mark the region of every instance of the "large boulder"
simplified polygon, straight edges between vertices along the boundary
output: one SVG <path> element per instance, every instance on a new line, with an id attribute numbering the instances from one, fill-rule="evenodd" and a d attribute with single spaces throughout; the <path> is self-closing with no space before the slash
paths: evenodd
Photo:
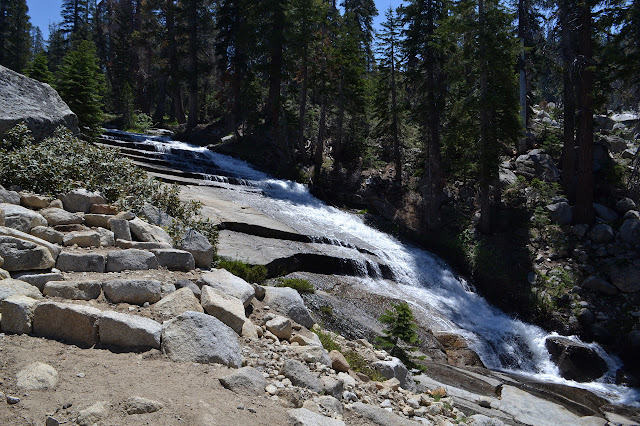
<path id="1" fill-rule="evenodd" d="M 47 220 L 49 226 L 53 227 L 58 225 L 81 224 L 84 222 L 84 219 L 80 216 L 74 213 L 72 213 L 60 208 L 49 208 L 40 210 L 40 214 Z"/>
<path id="2" fill-rule="evenodd" d="M 120 272 L 126 270 L 142 270 L 157 269 L 159 265 L 156 256 L 147 251 L 136 249 L 125 249 L 127 250 L 109 252 L 107 256 L 106 272 Z"/>
<path id="3" fill-rule="evenodd" d="M 296 290 L 286 287 L 266 287 L 265 292 L 264 303 L 274 309 L 275 309 L 296 322 L 310 329 L 312 328 L 315 323 L 305 306 L 302 298 Z"/>
<path id="4" fill-rule="evenodd" d="M 55 230 L 54 228 L 42 226 L 38 226 L 31 229 L 30 234 L 36 237 L 53 244 L 63 244 L 64 237 L 63 233 Z"/>
<path id="5" fill-rule="evenodd" d="M 223 293 L 234 297 L 241 300 L 246 307 L 251 301 L 255 293 L 254 288 L 243 279 L 232 274 L 228 271 L 224 269 L 215 269 L 210 272 L 203 274 L 201 278 L 197 281 L 197 285 L 201 287 L 208 286 L 212 287 Z"/>
<path id="6" fill-rule="evenodd" d="M 164 229 L 158 226 L 150 224 L 138 218 L 129 221 L 129 225 L 131 233 L 138 241 L 147 242 L 157 242 L 172 243 L 172 239 Z"/>
<path id="7" fill-rule="evenodd" d="M 102 285 L 100 281 L 90 280 L 72 280 L 68 281 L 51 281 L 46 283 L 43 290 L 43 295 L 50 297 L 57 297 L 74 300 L 89 300 L 96 299 L 101 295 Z"/>
<path id="8" fill-rule="evenodd" d="M 112 303 L 127 303 L 141 305 L 145 303 L 155 303 L 161 299 L 161 291 L 162 285 L 160 281 L 155 280 L 133 279 L 118 279 L 103 282 L 103 289 L 105 297 Z"/>
<path id="9" fill-rule="evenodd" d="M 599 291 L 605 294 L 613 295 L 618 294 L 618 289 L 613 285 L 609 282 L 604 279 L 597 276 L 590 276 L 582 282 L 582 287 L 590 289 Z"/>
<path id="10" fill-rule="evenodd" d="M 12 296 L 5 299 L 0 302 L 0 310 L 2 313 L 2 319 L 0 322 L 0 331 L 4 333 L 25 334 L 31 334 L 32 330 L 33 311 L 38 302 L 36 299 L 25 296 Z"/>
<path id="11" fill-rule="evenodd" d="M 45 240 L 37 237 L 28 233 L 23 232 L 15 229 L 0 226 L 0 236 L 8 236 L 20 239 L 31 242 L 44 247 L 50 252 L 54 260 L 56 260 L 59 254 L 61 249 L 56 245 Z"/>
<path id="12" fill-rule="evenodd" d="M 131 241 L 132 238 L 129 225 L 129 221 L 124 219 L 112 219 L 108 222 L 111 230 L 114 234 L 114 238 L 117 240 Z"/>
<path id="13" fill-rule="evenodd" d="M 282 376 L 283 375 L 291 381 L 293 385 L 306 388 L 321 394 L 323 386 L 318 376 L 311 372 L 307 366 L 298 361 L 290 359 L 285 359 L 281 372 Z"/>
<path id="14" fill-rule="evenodd" d="M 622 293 L 636 293 L 640 292 L 640 266 L 634 265 L 623 265 L 613 264 L 609 269 L 609 276 L 613 285 L 615 285 Z"/>
<path id="15" fill-rule="evenodd" d="M 9 278 L 0 280 L 0 301 L 8 298 L 14 296 L 25 296 L 36 299 L 42 299 L 43 297 L 38 288 L 26 282 L 14 279 Z"/>
<path id="16" fill-rule="evenodd" d="M 100 310 L 94 307 L 53 302 L 43 302 L 35 307 L 33 319 L 33 333 L 39 336 L 60 340 L 76 344 L 85 347 L 92 347 L 96 342 L 96 331 L 95 323 L 101 314 Z"/>
<path id="17" fill-rule="evenodd" d="M 383 426 L 416 426 L 416 423 L 412 421 L 388 411 L 383 408 L 369 404 L 365 404 L 360 402 L 357 402 L 350 405 L 349 409 L 359 417 L 363 419 L 364 424 Z"/>
<path id="18" fill-rule="evenodd" d="M 105 270 L 105 265 L 106 263 L 104 255 L 97 253 L 80 253 L 62 252 L 58 257 L 56 266 L 59 270 L 69 272 L 96 272 L 103 273 Z"/>
<path id="19" fill-rule="evenodd" d="M 172 225 L 174 221 L 174 218 L 151 204 L 145 203 L 140 211 L 139 215 L 144 218 L 150 223 L 157 226 L 164 227 L 168 227 Z"/>
<path id="20" fill-rule="evenodd" d="M 344 421 L 325 416 L 305 408 L 288 409 L 287 413 L 291 426 L 343 426 L 345 425 Z"/>
<path id="21" fill-rule="evenodd" d="M 20 195 L 20 204 L 26 207 L 34 209 L 43 209 L 48 207 L 51 201 L 52 201 L 50 197 L 43 196 L 31 193 L 21 192 Z"/>
<path id="22" fill-rule="evenodd" d="M 23 121 L 31 131 L 34 137 L 39 140 L 49 136 L 60 126 L 64 126 L 73 132 L 78 133 L 78 118 L 69 108 L 54 89 L 49 85 L 27 77 L 2 66 L 0 66 L 0 109 L 0 138 L 4 137 L 5 133 L 19 122 Z"/>
<path id="23" fill-rule="evenodd" d="M 616 203 L 615 207 L 616 211 L 620 214 L 625 214 L 627 211 L 636 209 L 636 203 L 630 198 L 626 197 L 621 199 Z"/>
<path id="24" fill-rule="evenodd" d="M 101 247 L 101 238 L 99 232 L 88 230 L 90 231 L 80 231 L 70 232 L 64 235 L 63 240 L 63 244 L 66 246 L 71 246 L 75 245 L 79 247 Z"/>
<path id="25" fill-rule="evenodd" d="M 633 246 L 636 245 L 640 245 L 640 220 L 630 219 L 626 219 L 623 223 L 619 231 L 620 239 L 625 243 Z"/>
<path id="26" fill-rule="evenodd" d="M 4 203 L 18 205 L 20 204 L 21 198 L 19 193 L 15 191 L 11 191 L 0 188 L 0 203 Z"/>
<path id="27" fill-rule="evenodd" d="M 97 204 L 104 204 L 107 202 L 99 192 L 92 192 L 82 188 L 73 190 L 63 196 L 62 201 L 64 209 L 70 212 L 78 212 L 89 213 L 92 205 Z"/>
<path id="28" fill-rule="evenodd" d="M 33 362 L 17 373 L 16 378 L 18 387 L 25 390 L 31 390 L 54 389 L 58 383 L 58 373 L 55 368 L 47 364 L 39 362 Z"/>
<path id="29" fill-rule="evenodd" d="M 592 241 L 597 244 L 607 243 L 613 241 L 615 237 L 615 234 L 612 228 L 607 224 L 600 223 L 594 226 L 590 232 L 589 236 Z"/>
<path id="30" fill-rule="evenodd" d="M 191 289 L 183 287 L 169 294 L 153 305 L 152 311 L 162 319 L 170 319 L 179 315 L 187 311 L 193 311 L 203 313 L 204 311 L 198 300 Z"/>
<path id="31" fill-rule="evenodd" d="M 31 229 L 37 226 L 47 226 L 47 221 L 41 214 L 29 209 L 18 205 L 2 203 L 0 205 L 0 209 L 4 210 L 5 220 L 5 227 L 12 228 L 27 233 L 29 233 Z"/>
<path id="32" fill-rule="evenodd" d="M 546 206 L 546 208 L 549 212 L 550 217 L 552 221 L 561 225 L 567 225 L 571 224 L 573 215 L 573 211 L 570 205 L 566 201 L 562 201 L 557 203 L 551 204 Z"/>
<path id="33" fill-rule="evenodd" d="M 219 379 L 220 383 L 226 388 L 240 395 L 262 396 L 268 383 L 260 371 L 252 367 L 244 367 L 226 376 Z"/>
<path id="34" fill-rule="evenodd" d="M 597 203 L 593 203 L 593 207 L 595 211 L 596 215 L 606 222 L 615 222 L 618 218 L 618 214 L 613 210 L 601 204 Z"/>
<path id="35" fill-rule="evenodd" d="M 0 206 L 0 226 L 4 227 L 5 225 L 5 215 L 4 211 Z"/>
<path id="36" fill-rule="evenodd" d="M 98 332 L 100 343 L 122 347 L 135 348 L 149 347 L 160 349 L 160 342 L 162 330 L 162 325 L 152 319 L 115 312 L 103 312 L 100 316 L 97 322 Z"/>
<path id="37" fill-rule="evenodd" d="M 187 251 L 175 249 L 152 249 L 151 251 L 156 257 L 160 266 L 165 267 L 170 270 L 176 270 L 189 271 L 195 269 L 195 262 L 192 254 Z"/>
<path id="38" fill-rule="evenodd" d="M 416 387 L 413 377 L 401 360 L 397 358 L 393 357 L 390 361 L 378 361 L 373 363 L 373 367 L 380 372 L 381 375 L 387 379 L 396 378 L 398 379 L 403 389 L 414 391 Z"/>
<path id="39" fill-rule="evenodd" d="M 552 361 L 556 363 L 562 376 L 567 379 L 582 382 L 593 381 L 600 377 L 607 372 L 608 368 L 606 363 L 590 345 L 575 341 L 565 337 L 557 336 L 547 338 L 545 344 L 551 356 Z"/>
<path id="40" fill-rule="evenodd" d="M 39 270 L 52 268 L 55 264 L 54 258 L 48 249 L 32 242 L 9 236 L 0 236 L 0 256 L 4 258 L 3 268 L 8 271 L 18 271 Z"/>
<path id="41" fill-rule="evenodd" d="M 204 268 L 209 268 L 212 264 L 214 252 L 214 248 L 205 236 L 192 228 L 188 228 L 180 237 L 180 241 L 176 247 L 189 252 L 193 255 L 197 267 Z"/>
<path id="42" fill-rule="evenodd" d="M 226 294 L 215 288 L 207 286 L 202 286 L 201 301 L 202 306 L 207 313 L 215 317 L 231 328 L 240 335 L 246 319 L 244 306 L 241 300 L 235 297 Z"/>
<path id="43" fill-rule="evenodd" d="M 19 280 L 26 282 L 36 287 L 41 291 L 43 291 L 44 287 L 48 281 L 62 281 L 63 279 L 62 274 L 56 271 L 49 272 L 27 271 L 25 272 L 14 273 L 12 277 Z"/>
<path id="44" fill-rule="evenodd" d="M 239 369 L 242 361 L 241 350 L 237 334 L 230 328 L 216 318 L 206 314 L 197 312 L 185 312 L 177 317 L 164 323 L 162 334 L 162 351 L 171 359 L 175 361 L 181 361 L 203 363 L 219 363 Z"/>
<path id="45" fill-rule="evenodd" d="M 528 178 L 538 178 L 547 181 L 557 182 L 560 178 L 560 172 L 554 162 L 552 157 L 540 149 L 534 149 L 528 153 L 519 156 L 516 160 L 516 174 L 522 175 Z"/>

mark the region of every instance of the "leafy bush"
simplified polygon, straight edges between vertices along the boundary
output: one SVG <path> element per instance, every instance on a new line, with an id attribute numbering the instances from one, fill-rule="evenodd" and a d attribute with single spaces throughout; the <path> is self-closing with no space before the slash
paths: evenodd
<path id="1" fill-rule="evenodd" d="M 333 339 L 330 332 L 324 332 L 318 325 L 314 331 L 317 335 L 325 350 L 329 352 L 333 350 L 341 351 L 341 348 Z"/>
<path id="2" fill-rule="evenodd" d="M 135 113 L 133 119 L 132 126 L 132 130 L 135 132 L 144 133 L 153 127 L 153 122 L 152 118 L 148 115 L 144 113 Z"/>
<path id="3" fill-rule="evenodd" d="M 22 121 L 17 124 L 6 132 L 5 137 L 0 143 L 0 151 L 10 151 L 27 145 L 31 145 L 34 141 L 30 131 L 25 123 Z"/>
<path id="4" fill-rule="evenodd" d="M 262 265 L 250 265 L 238 260 L 230 260 L 220 259 L 218 262 L 218 266 L 225 269 L 248 282 L 253 283 L 261 283 L 266 279 L 267 275 L 266 267 Z"/>
<path id="5" fill-rule="evenodd" d="M 176 186 L 164 184 L 152 178 L 129 160 L 121 157 L 116 149 L 100 148 L 75 137 L 67 129 L 59 128 L 53 136 L 36 145 L 31 143 L 30 134 L 20 126 L 16 126 L 8 134 L 17 135 L 22 139 L 12 141 L 12 145 L 18 147 L 10 152 L 3 151 L 0 156 L 0 184 L 6 186 L 15 185 L 40 194 L 55 196 L 80 188 L 101 192 L 109 202 L 115 204 L 121 209 L 139 212 L 144 204 L 150 203 L 174 217 L 181 225 L 191 227 L 206 236 L 215 247 L 217 240 L 217 230 L 211 222 L 197 217 L 201 204 L 193 201 L 182 202 L 179 197 L 180 188 Z"/>
<path id="6" fill-rule="evenodd" d="M 276 284 L 277 287 L 289 287 L 295 289 L 298 293 L 302 294 L 309 293 L 314 293 L 315 291 L 313 286 L 308 280 L 297 278 L 289 278 L 285 279 L 280 279 Z"/>
<path id="7" fill-rule="evenodd" d="M 343 355 L 349 364 L 350 368 L 354 371 L 359 372 L 366 375 L 370 378 L 375 381 L 381 382 L 385 380 L 385 379 L 378 370 L 375 369 L 370 366 L 370 362 L 357 352 L 350 350 L 343 352 Z"/>

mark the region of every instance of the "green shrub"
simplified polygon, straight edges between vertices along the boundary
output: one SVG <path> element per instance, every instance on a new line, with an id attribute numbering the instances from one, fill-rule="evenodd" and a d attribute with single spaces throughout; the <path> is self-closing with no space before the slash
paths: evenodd
<path id="1" fill-rule="evenodd" d="M 176 186 L 164 184 L 152 178 L 143 170 L 128 159 L 120 157 L 118 150 L 98 147 L 75 137 L 67 129 L 59 128 L 52 137 L 45 139 L 41 144 L 32 144 L 29 140 L 29 135 L 18 126 L 7 133 L 21 134 L 22 142 L 17 143 L 17 148 L 9 152 L 3 152 L 0 156 L 0 185 L 8 186 L 15 185 L 40 194 L 56 196 L 77 188 L 84 188 L 102 193 L 109 203 L 115 204 L 122 210 L 130 210 L 137 214 L 145 203 L 150 203 L 174 217 L 181 226 L 191 227 L 206 236 L 215 248 L 217 240 L 217 229 L 210 221 L 197 218 L 202 204 L 192 201 L 184 202 L 179 199 L 180 188 Z"/>
<path id="2" fill-rule="evenodd" d="M 152 118 L 148 115 L 144 113 L 136 113 L 133 118 L 132 127 L 133 132 L 146 133 L 149 129 L 153 127 L 153 122 Z"/>
<path id="3" fill-rule="evenodd" d="M 308 280 L 297 278 L 289 278 L 285 279 L 279 279 L 275 286 L 280 287 L 289 287 L 295 289 L 298 293 L 302 294 L 309 293 L 314 293 L 315 291 L 313 286 Z"/>
<path id="4" fill-rule="evenodd" d="M 340 351 L 341 347 L 332 339 L 331 333 L 323 331 L 319 326 L 314 331 L 317 335 L 325 350 L 329 351 L 336 350 Z"/>
<path id="5" fill-rule="evenodd" d="M 5 138 L 0 141 L 0 151 L 10 151 L 24 146 L 31 145 L 34 141 L 30 131 L 24 121 L 21 121 L 12 128 L 7 131 L 5 135 Z"/>
<path id="6" fill-rule="evenodd" d="M 218 262 L 218 266 L 227 270 L 233 274 L 244 279 L 246 281 L 252 283 L 261 283 L 266 279 L 267 275 L 266 267 L 262 265 L 250 265 L 238 260 L 230 260 L 220 259 Z"/>
<path id="7" fill-rule="evenodd" d="M 343 352 L 343 355 L 349 364 L 350 368 L 354 371 L 359 372 L 366 375 L 373 380 L 381 382 L 386 380 L 379 371 L 375 369 L 370 366 L 370 362 L 357 352 L 350 350 Z"/>

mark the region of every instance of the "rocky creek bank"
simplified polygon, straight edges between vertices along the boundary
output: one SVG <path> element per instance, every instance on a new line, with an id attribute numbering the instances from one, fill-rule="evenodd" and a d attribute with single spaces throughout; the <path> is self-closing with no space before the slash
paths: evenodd
<path id="1" fill-rule="evenodd" d="M 346 284 L 344 296 L 322 290 L 325 277 L 302 271 L 320 290 L 306 303 L 294 289 L 250 284 L 222 269 L 211 268 L 213 249 L 199 234 L 185 235 L 177 247 L 160 225 L 163 215 L 150 205 L 138 217 L 105 204 L 100 195 L 79 189 L 57 199 L 0 189 L 0 256 L 2 264 L 0 287 L 0 389 L 3 395 L 0 421 L 5 424 L 149 424 L 208 424 L 248 422 L 259 424 L 329 425 L 450 424 L 634 424 L 639 420 L 634 409 L 611 405 L 595 395 L 571 388 L 547 386 L 454 362 L 453 343 L 446 347 L 434 338 L 426 374 L 414 375 L 399 361 L 357 334 L 370 337 L 376 334 L 376 304 L 366 305 L 356 298 L 375 298 L 354 287 L 350 299 Z M 245 223 L 280 232 L 288 231 L 256 213 L 224 199 L 186 188 L 184 195 L 209 199 L 202 212 L 213 218 L 231 217 L 228 223 Z M 322 312 L 314 307 L 320 298 L 334 303 L 334 318 L 344 319 L 345 336 L 318 328 Z M 234 234 L 221 235 L 220 255 L 232 250 Z M 331 340 L 340 350 L 326 351 L 317 333 Z M 350 305 L 364 308 L 347 316 Z M 257 236 L 238 232 L 248 239 Z M 439 336 L 442 342 L 456 340 Z M 390 301 L 379 299 L 380 307 Z M 343 354 L 349 354 L 352 366 Z"/>

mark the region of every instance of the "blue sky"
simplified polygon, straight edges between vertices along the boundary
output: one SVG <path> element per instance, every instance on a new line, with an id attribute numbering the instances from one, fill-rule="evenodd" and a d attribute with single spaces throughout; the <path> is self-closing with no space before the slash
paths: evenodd
<path id="1" fill-rule="evenodd" d="M 48 28 L 50 23 L 57 23 L 61 21 L 60 12 L 62 0 L 27 0 L 32 25 L 39 26 L 46 40 L 48 37 Z M 397 8 L 402 2 L 402 0 L 376 0 L 376 4 L 379 14 L 374 20 L 374 28 L 380 28 L 380 24 L 384 19 L 384 13 L 390 5 Z"/>

